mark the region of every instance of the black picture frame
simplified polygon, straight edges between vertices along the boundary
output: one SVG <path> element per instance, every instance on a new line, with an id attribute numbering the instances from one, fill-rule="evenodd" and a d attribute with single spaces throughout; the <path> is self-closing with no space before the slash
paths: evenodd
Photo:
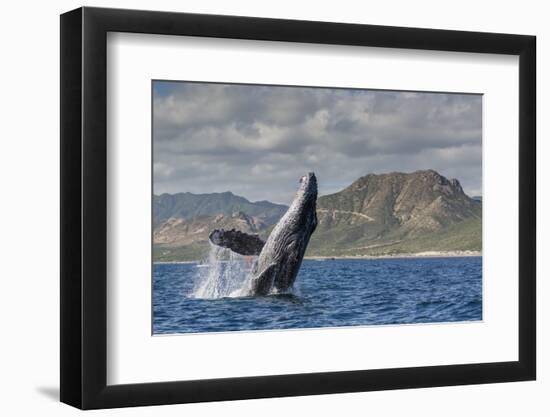
<path id="1" fill-rule="evenodd" d="M 61 401 L 82 409 L 89 409 L 322 394 L 532 380 L 536 378 L 536 194 L 536 38 L 532 36 L 273 19 L 83 7 L 61 15 L 61 306 L 60 310 L 61 330 Z M 350 371 L 117 385 L 107 385 L 107 284 L 107 129 L 106 96 L 107 92 L 106 47 L 107 32 L 122 32 L 345 45 L 519 55 L 519 361 Z"/>

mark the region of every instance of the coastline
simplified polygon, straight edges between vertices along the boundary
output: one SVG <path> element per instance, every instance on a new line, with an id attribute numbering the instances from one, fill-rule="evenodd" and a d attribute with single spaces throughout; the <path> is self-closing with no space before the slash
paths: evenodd
<path id="1" fill-rule="evenodd" d="M 429 251 L 414 253 L 387 254 L 381 255 L 360 255 L 338 256 L 313 256 L 303 257 L 307 260 L 327 260 L 364 259 L 395 259 L 406 258 L 404 259 L 413 258 L 433 258 L 456 257 L 475 257 L 482 256 L 482 251 L 467 251 Z"/>
<path id="2" fill-rule="evenodd" d="M 202 262 L 197 260 L 195 261 L 155 261 L 153 260 L 152 264 L 194 264 Z"/>
<path id="3" fill-rule="evenodd" d="M 304 260 L 324 261 L 329 260 L 362 260 L 393 259 L 425 258 L 463 257 L 475 257 L 482 256 L 482 251 L 424 251 L 426 252 L 378 255 L 360 255 L 338 256 L 305 256 Z M 202 261 L 153 261 L 153 264 L 197 264 Z"/>

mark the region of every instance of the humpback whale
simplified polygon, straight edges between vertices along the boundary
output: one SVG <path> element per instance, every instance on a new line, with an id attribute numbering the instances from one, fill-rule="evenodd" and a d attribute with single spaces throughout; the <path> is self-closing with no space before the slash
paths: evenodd
<path id="1" fill-rule="evenodd" d="M 258 258 L 252 270 L 250 293 L 254 295 L 267 295 L 270 291 L 283 292 L 292 287 L 300 268 L 310 237 L 317 225 L 316 207 L 317 193 L 317 181 L 314 173 L 310 172 L 300 179 L 300 185 L 294 199 L 289 208 L 273 229 L 265 243 L 257 235 L 250 235 L 239 231 L 218 229 L 212 231 L 209 236 L 210 241 L 216 245 L 228 248 L 234 252 L 244 255 L 256 255 Z"/>

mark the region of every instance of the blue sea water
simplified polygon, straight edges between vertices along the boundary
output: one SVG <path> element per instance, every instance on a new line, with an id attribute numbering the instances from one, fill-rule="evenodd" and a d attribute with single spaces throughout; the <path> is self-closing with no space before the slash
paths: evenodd
<path id="1" fill-rule="evenodd" d="M 292 294 L 279 294 L 262 297 L 240 296 L 221 292 L 210 298 L 201 297 L 202 292 L 197 290 L 203 283 L 212 266 L 199 267 L 195 264 L 155 264 L 153 282 L 153 334 L 161 334 L 304 328 L 468 321 L 478 321 L 482 319 L 482 257 L 442 257 L 438 258 L 400 258 L 357 260 L 328 260 L 322 261 L 304 260 Z"/>

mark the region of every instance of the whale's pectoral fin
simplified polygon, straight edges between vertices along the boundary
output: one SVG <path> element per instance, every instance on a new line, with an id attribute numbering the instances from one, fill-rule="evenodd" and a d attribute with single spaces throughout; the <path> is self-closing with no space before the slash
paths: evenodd
<path id="1" fill-rule="evenodd" d="M 265 242 L 256 235 L 247 234 L 234 229 L 226 231 L 223 229 L 216 229 L 210 233 L 209 240 L 215 245 L 227 248 L 239 254 L 248 256 L 251 255 L 259 255 L 265 243 Z"/>
<path id="2" fill-rule="evenodd" d="M 257 295 L 267 295 L 269 292 L 273 284 L 277 270 L 277 263 L 272 263 L 257 275 L 254 279 L 252 284 L 253 286 L 253 293 Z"/>

